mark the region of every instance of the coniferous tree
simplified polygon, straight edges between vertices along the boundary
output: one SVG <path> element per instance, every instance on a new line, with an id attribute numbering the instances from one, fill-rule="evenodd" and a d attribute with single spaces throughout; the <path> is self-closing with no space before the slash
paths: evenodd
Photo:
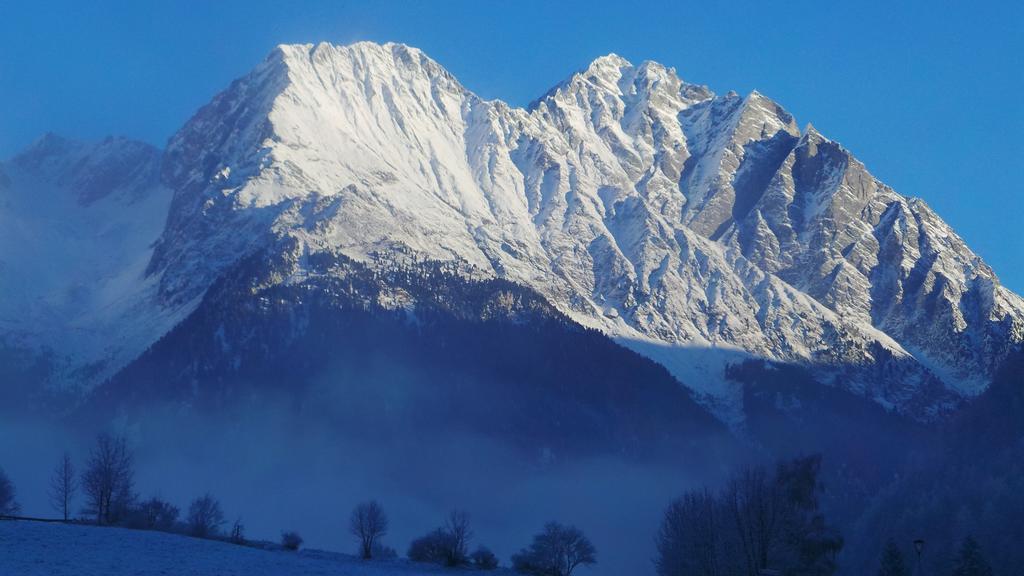
<path id="1" fill-rule="evenodd" d="M 894 540 L 890 539 L 886 544 L 883 552 L 878 576 L 909 576 L 909 572 L 906 565 L 902 552 Z"/>
<path id="2" fill-rule="evenodd" d="M 15 490 L 13 485 L 4 471 L 0 468 L 0 516 L 11 516 L 18 515 L 21 509 L 15 498 Z"/>
<path id="3" fill-rule="evenodd" d="M 983 557 L 979 543 L 973 537 L 969 536 L 964 539 L 959 552 L 952 576 L 993 576 L 993 571 L 987 560 Z"/>

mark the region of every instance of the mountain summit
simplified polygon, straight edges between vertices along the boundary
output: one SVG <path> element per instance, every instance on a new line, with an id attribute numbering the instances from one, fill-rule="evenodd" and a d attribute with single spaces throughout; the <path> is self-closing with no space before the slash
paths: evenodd
<path id="1" fill-rule="evenodd" d="M 534 289 L 564 314 L 663 364 L 726 419 L 742 418 L 738 388 L 724 374 L 726 363 L 752 357 L 812 366 L 822 382 L 842 387 L 919 418 L 930 418 L 985 388 L 1004 353 L 1024 338 L 1024 300 L 1002 287 L 994 273 L 922 200 L 901 196 L 879 181 L 843 147 L 809 128 L 801 133 L 793 116 L 761 93 L 717 95 L 653 61 L 635 65 L 616 55 L 600 57 L 524 109 L 477 97 L 423 52 L 402 44 L 284 45 L 202 108 L 170 140 L 160 162 L 159 187 L 173 191 L 165 225 L 146 268 L 130 281 L 153 287 L 146 300 L 165 331 L 187 314 L 228 267 L 286 237 L 302 246 L 297 270 L 275 281 L 286 284 L 304 276 L 303 260 L 328 251 L 369 264 L 389 253 L 457 263 L 468 276 L 502 278 Z M 109 353 L 109 363 L 126 362 L 152 342 L 153 335 Z M 1 192 L 17 198 L 19 187 Z"/>

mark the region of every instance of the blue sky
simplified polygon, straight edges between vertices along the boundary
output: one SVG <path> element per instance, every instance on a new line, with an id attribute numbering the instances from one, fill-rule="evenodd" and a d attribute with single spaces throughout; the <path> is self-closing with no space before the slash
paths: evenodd
<path id="1" fill-rule="evenodd" d="M 600 54 L 615 52 L 635 62 L 650 59 L 675 67 L 685 80 L 709 85 L 716 92 L 759 90 L 852 151 L 877 175 L 904 194 L 923 197 L 991 264 L 1009 287 L 1024 293 L 1024 203 L 1020 197 L 1024 151 L 1024 9 L 1020 2 L 655 2 L 642 6 L 624 2 L 295 2 L 271 1 L 135 2 L 0 1 L 0 158 L 8 157 L 47 130 L 83 139 L 119 133 L 161 145 L 203 102 L 261 60 L 276 43 L 305 42 L 398 41 L 421 47 L 479 95 L 523 105 Z"/>

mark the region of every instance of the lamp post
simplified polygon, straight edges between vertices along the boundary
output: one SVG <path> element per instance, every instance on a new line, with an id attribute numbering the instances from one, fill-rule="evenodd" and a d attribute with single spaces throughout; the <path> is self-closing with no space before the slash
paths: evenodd
<path id="1" fill-rule="evenodd" d="M 923 574 L 922 567 L 922 554 L 925 542 L 923 539 L 918 538 L 912 542 L 917 555 L 917 568 L 916 572 L 919 576 Z"/>

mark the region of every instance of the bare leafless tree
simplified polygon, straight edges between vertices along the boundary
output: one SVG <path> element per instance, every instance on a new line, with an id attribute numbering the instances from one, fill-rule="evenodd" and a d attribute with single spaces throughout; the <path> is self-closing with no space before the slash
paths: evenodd
<path id="1" fill-rule="evenodd" d="M 375 545 L 380 538 L 387 534 L 389 521 L 381 506 L 375 500 L 361 503 L 353 510 L 350 520 L 350 532 L 359 541 L 361 558 L 368 559 L 373 557 Z"/>
<path id="2" fill-rule="evenodd" d="M 537 576 L 571 576 L 579 566 L 596 564 L 596 550 L 590 541 L 578 528 L 562 525 L 556 522 L 550 522 L 545 526 L 543 531 L 535 536 L 531 545 L 512 557 L 514 567 L 518 572 Z"/>
<path id="3" fill-rule="evenodd" d="M 764 467 L 756 467 L 741 472 L 731 480 L 726 488 L 724 497 L 726 509 L 734 521 L 740 551 L 746 567 L 745 574 L 756 575 L 769 567 L 769 559 L 777 542 L 782 504 L 782 495 L 778 484 Z"/>
<path id="4" fill-rule="evenodd" d="M 451 567 L 462 565 L 468 563 L 468 551 L 469 543 L 473 535 L 469 522 L 469 517 L 466 512 L 457 510 L 450 513 L 445 523 L 444 530 L 450 537 L 449 546 L 446 556 L 446 564 Z"/>
<path id="5" fill-rule="evenodd" d="M 100 434 L 81 478 L 81 487 L 87 499 L 86 511 L 95 515 L 97 523 L 106 524 L 115 522 L 127 512 L 135 496 L 133 492 L 134 484 L 134 460 L 126 439 L 122 436 L 115 437 L 108 434 Z"/>
<path id="6" fill-rule="evenodd" d="M 709 490 L 690 492 L 673 502 L 666 511 L 656 541 L 658 552 L 656 567 L 659 576 L 719 576 L 724 573 L 719 561 L 723 546 L 723 528 L 716 499 Z"/>
<path id="7" fill-rule="evenodd" d="M 190 534 L 197 537 L 206 538 L 218 535 L 224 522 L 224 515 L 219 502 L 210 493 L 193 500 L 190 506 L 187 521 Z"/>
<path id="8" fill-rule="evenodd" d="M 230 541 L 236 544 L 245 544 L 244 526 L 242 523 L 241 518 L 237 518 L 231 529 L 230 536 L 229 535 Z"/>
<path id="9" fill-rule="evenodd" d="M 842 549 L 842 537 L 827 524 L 818 504 L 820 456 L 812 455 L 778 463 L 774 471 L 762 466 L 745 469 L 736 473 L 719 495 L 706 491 L 691 491 L 672 504 L 666 512 L 658 538 L 656 564 L 659 576 L 756 576 L 773 570 L 783 573 L 828 575 L 836 572 L 835 555 Z"/>
<path id="10" fill-rule="evenodd" d="M 78 487 L 70 454 L 65 452 L 58 463 L 51 478 L 49 495 L 53 508 L 62 515 L 66 523 L 70 518 L 71 505 Z"/>

